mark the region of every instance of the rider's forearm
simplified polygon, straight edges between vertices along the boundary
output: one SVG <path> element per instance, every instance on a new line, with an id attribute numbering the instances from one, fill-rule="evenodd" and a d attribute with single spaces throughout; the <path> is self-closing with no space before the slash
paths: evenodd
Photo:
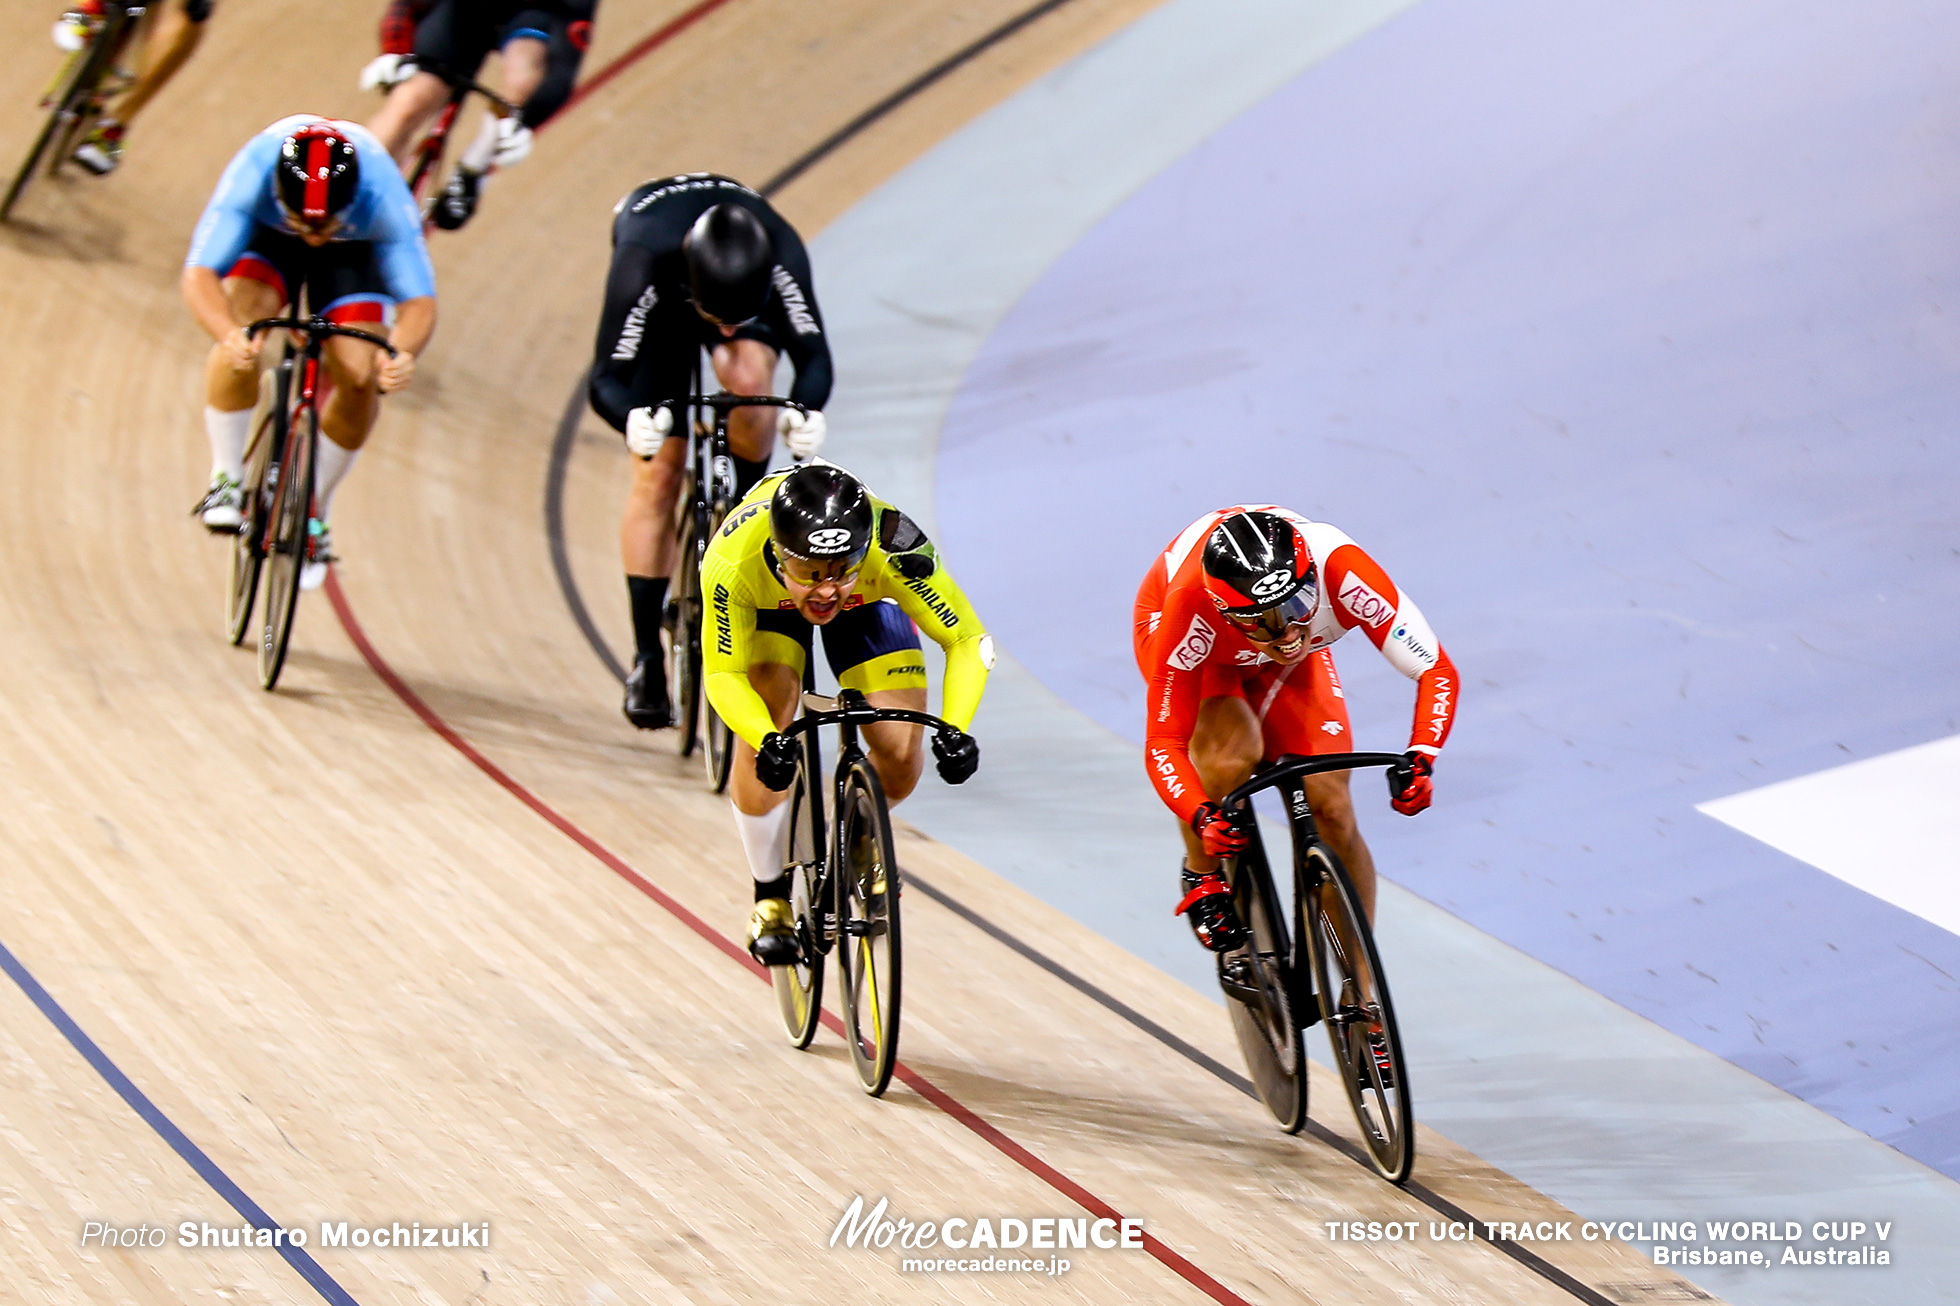
<path id="1" fill-rule="evenodd" d="M 977 712 L 989 673 L 988 657 L 982 648 L 985 636 L 958 641 L 945 651 L 947 656 L 942 709 L 943 718 L 961 730 L 968 728 Z"/>
<path id="2" fill-rule="evenodd" d="M 418 356 L 423 352 L 434 332 L 437 316 L 436 300 L 432 297 L 424 296 L 402 301 L 397 307 L 395 324 L 390 334 L 390 341 L 397 349 Z"/>
<path id="3" fill-rule="evenodd" d="M 1411 733 L 1411 748 L 1435 756 L 1450 734 L 1459 695 L 1460 679 L 1447 653 L 1438 646 L 1435 663 L 1419 676 L 1414 718 Z"/>
<path id="4" fill-rule="evenodd" d="M 767 735 L 776 730 L 775 722 L 765 702 L 744 673 L 710 671 L 705 678 L 704 687 L 710 704 L 735 735 L 759 749 Z"/>
<path id="5" fill-rule="evenodd" d="M 210 268 L 194 265 L 185 268 L 180 280 L 182 296 L 197 322 L 215 340 L 221 342 L 230 337 L 242 324 L 237 321 L 225 296 L 218 274 Z"/>

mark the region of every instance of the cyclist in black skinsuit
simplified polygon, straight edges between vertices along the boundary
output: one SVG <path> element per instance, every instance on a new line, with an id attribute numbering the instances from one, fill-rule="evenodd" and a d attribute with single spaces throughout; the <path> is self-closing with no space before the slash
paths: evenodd
<path id="1" fill-rule="evenodd" d="M 362 87 L 388 89 L 389 101 L 368 125 L 400 163 L 406 161 L 411 144 L 449 98 L 449 88 L 435 72 L 471 79 L 492 50 L 503 52 L 502 93 L 521 110 L 512 119 L 487 118 L 479 137 L 465 152 L 429 216 L 439 228 L 454 230 L 473 214 L 484 175 L 492 165 L 510 167 L 528 155 L 532 133 L 567 103 L 591 36 L 598 0 L 391 0 L 380 27 L 383 52 L 362 72 Z"/>
<path id="2" fill-rule="evenodd" d="M 615 210 L 612 260 L 590 382 L 590 404 L 612 427 L 623 432 L 638 461 L 621 528 L 622 554 L 632 608 L 636 654 L 623 708 L 630 722 L 648 729 L 672 724 L 659 631 L 674 559 L 673 522 L 686 452 L 684 440 L 666 440 L 675 414 L 664 406 L 685 400 L 699 351 L 710 349 L 715 377 L 723 388 L 741 394 L 770 394 L 779 354 L 787 353 L 796 373 L 789 397 L 815 411 L 827 401 L 832 383 L 832 364 L 803 241 L 758 193 L 724 176 L 691 174 L 646 183 L 627 195 Z M 732 413 L 728 432 L 740 496 L 765 475 L 778 433 L 798 457 L 812 457 L 823 442 L 822 413 L 745 407 Z"/>

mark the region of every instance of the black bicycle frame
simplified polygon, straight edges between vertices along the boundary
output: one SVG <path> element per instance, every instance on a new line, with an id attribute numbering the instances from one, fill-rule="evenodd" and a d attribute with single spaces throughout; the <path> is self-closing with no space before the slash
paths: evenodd
<path id="1" fill-rule="evenodd" d="M 1287 815 L 1294 857 L 1293 919 L 1287 967 L 1295 991 L 1288 995 L 1296 1023 L 1303 1029 L 1310 1028 L 1322 1018 L 1312 986 L 1312 968 L 1308 963 L 1305 906 L 1308 891 L 1316 885 L 1300 881 L 1309 866 L 1308 849 L 1321 841 L 1302 780 L 1307 776 L 1374 766 L 1393 766 L 1405 761 L 1399 753 L 1350 753 L 1306 756 L 1287 755 L 1263 769 L 1219 802 L 1222 809 L 1244 808 L 1248 822 L 1252 819 L 1251 798 L 1262 790 L 1278 789 Z M 1270 875 L 1271 857 L 1265 860 Z"/>
<path id="2" fill-rule="evenodd" d="M 804 678 L 805 712 L 782 733 L 802 738 L 804 774 L 814 778 L 810 785 L 811 850 L 822 857 L 822 869 L 813 888 L 813 907 L 821 903 L 821 927 L 815 942 L 820 952 L 828 953 L 837 935 L 837 902 L 833 891 L 835 859 L 827 843 L 828 831 L 822 789 L 821 727 L 834 724 L 840 728 L 840 747 L 832 783 L 864 755 L 858 736 L 859 726 L 876 722 L 893 721 L 920 724 L 938 733 L 953 732 L 954 726 L 928 713 L 905 709 L 872 707 L 861 691 L 841 688 L 835 700 L 837 708 L 809 712 L 807 700 L 814 696 L 814 669 L 806 664 Z"/>

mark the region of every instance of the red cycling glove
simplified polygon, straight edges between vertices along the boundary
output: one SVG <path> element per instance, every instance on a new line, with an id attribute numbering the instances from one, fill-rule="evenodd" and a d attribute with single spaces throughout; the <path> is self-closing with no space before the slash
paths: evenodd
<path id="1" fill-rule="evenodd" d="M 1206 802 L 1199 807 L 1191 821 L 1191 829 L 1199 836 L 1205 855 L 1219 858 L 1232 856 L 1244 849 L 1248 841 L 1248 835 L 1238 827 L 1232 814 L 1225 812 L 1216 803 Z"/>
<path id="2" fill-rule="evenodd" d="M 1433 760 L 1429 755 L 1414 751 L 1405 754 L 1402 762 L 1389 768 L 1387 775 L 1392 807 L 1401 814 L 1413 816 L 1429 807 L 1432 800 L 1433 788 L 1432 784 Z"/>

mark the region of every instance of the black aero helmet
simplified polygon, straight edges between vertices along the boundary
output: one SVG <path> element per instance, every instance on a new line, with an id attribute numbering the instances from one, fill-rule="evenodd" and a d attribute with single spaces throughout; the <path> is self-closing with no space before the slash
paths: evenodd
<path id="1" fill-rule="evenodd" d="M 775 253 L 769 235 L 758 218 L 744 206 L 724 202 L 708 209 L 696 220 L 683 240 L 682 251 L 687 264 L 692 301 L 702 316 L 719 324 L 736 325 L 758 316 L 768 301 Z"/>
<path id="2" fill-rule="evenodd" d="M 360 184 L 360 164 L 355 146 L 339 131 L 324 121 L 306 125 L 282 141 L 274 169 L 279 202 L 296 225 L 310 229 L 319 229 L 341 215 L 355 200 Z"/>
<path id="3" fill-rule="evenodd" d="M 777 487 L 770 505 L 770 528 L 775 547 L 785 555 L 808 561 L 841 561 L 849 564 L 859 562 L 868 552 L 873 533 L 874 511 L 868 492 L 856 478 L 834 465 L 813 461 L 791 470 Z"/>
<path id="4" fill-rule="evenodd" d="M 1318 596 L 1317 571 L 1306 542 L 1292 522 L 1274 513 L 1254 510 L 1224 516 L 1208 537 L 1201 560 L 1209 592 L 1220 609 L 1229 617 L 1252 617 L 1268 610 L 1281 607 L 1310 615 Z"/>

